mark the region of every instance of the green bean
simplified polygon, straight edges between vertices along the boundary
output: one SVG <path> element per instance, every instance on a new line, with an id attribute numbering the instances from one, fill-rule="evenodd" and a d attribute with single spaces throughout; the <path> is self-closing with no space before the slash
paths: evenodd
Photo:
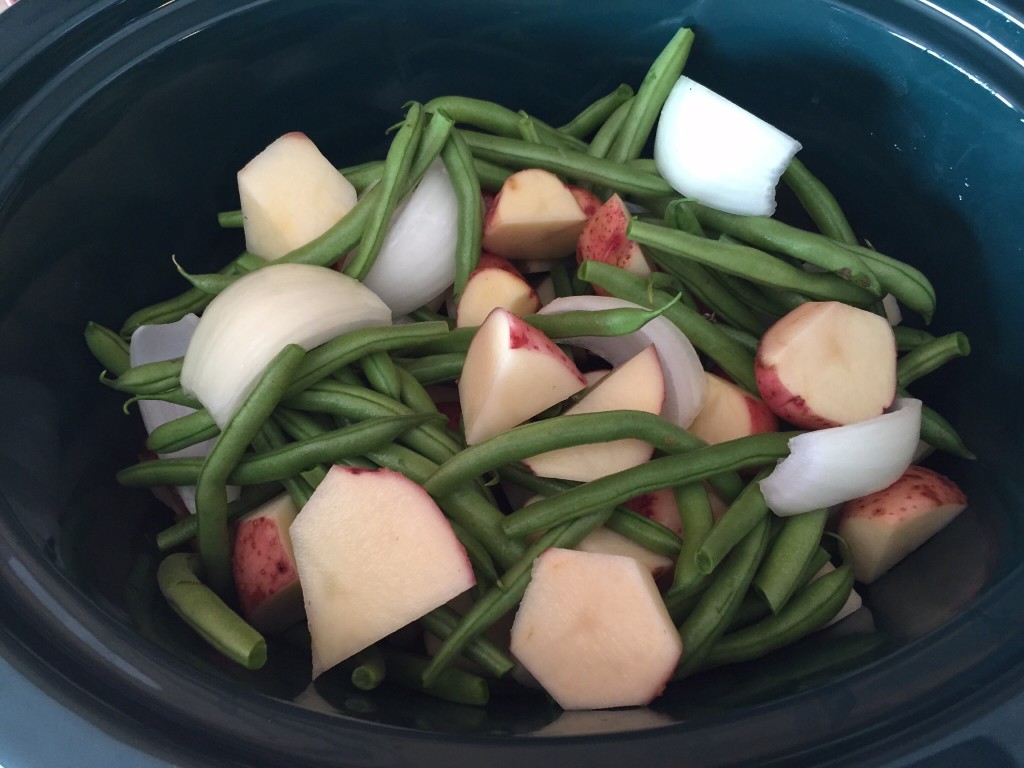
<path id="1" fill-rule="evenodd" d="M 175 260 L 175 263 L 178 273 L 188 281 L 193 287 L 210 295 L 215 296 L 222 292 L 241 277 L 241 275 L 213 273 L 214 274 L 193 274 L 186 272 Z"/>
<path id="2" fill-rule="evenodd" d="M 652 552 L 674 558 L 680 550 L 680 537 L 664 526 L 627 507 L 620 505 L 615 508 L 605 524 L 606 527 L 628 538 Z M 551 478 L 540 477 L 525 469 L 521 464 L 506 464 L 497 471 L 502 480 L 525 489 L 544 496 L 551 496 L 577 486 L 578 483 Z"/>
<path id="3" fill-rule="evenodd" d="M 498 580 L 498 574 L 493 559 L 487 549 L 462 525 L 454 521 L 449 521 L 456 535 L 466 552 L 475 573 L 481 578 L 492 584 Z"/>
<path id="4" fill-rule="evenodd" d="M 290 443 L 288 437 L 272 417 L 263 424 L 258 433 L 253 437 L 252 446 L 255 451 L 264 453 L 283 448 Z M 304 508 L 313 494 L 314 487 L 303 475 L 294 474 L 279 481 L 297 510 Z"/>
<path id="5" fill-rule="evenodd" d="M 218 224 L 221 228 L 242 228 L 244 224 L 243 212 L 239 209 L 218 212 L 217 216 Z"/>
<path id="6" fill-rule="evenodd" d="M 767 287 L 750 282 L 734 275 L 723 273 L 716 274 L 724 286 L 736 296 L 738 300 L 748 306 L 753 311 L 767 318 L 769 322 L 786 314 L 789 308 L 776 291 L 770 291 Z"/>
<path id="7" fill-rule="evenodd" d="M 614 506 L 645 493 L 711 478 L 723 472 L 731 472 L 746 468 L 764 466 L 788 455 L 787 443 L 794 433 L 765 433 L 702 448 L 683 454 L 655 458 L 637 467 L 609 475 L 576 487 L 556 496 L 536 502 L 505 517 L 501 527 L 507 534 L 514 536 L 525 535 L 609 506 Z"/>
<path id="8" fill-rule="evenodd" d="M 975 455 L 966 445 L 955 429 L 946 419 L 933 409 L 926 405 L 922 405 L 921 418 L 921 439 L 933 447 L 964 459 L 972 460 L 977 459 Z M 910 396 L 903 389 L 900 396 Z"/>
<path id="9" fill-rule="evenodd" d="M 653 62 L 634 98 L 628 115 L 608 155 L 609 159 L 620 163 L 638 157 L 643 149 L 656 122 L 666 99 L 681 75 L 692 46 L 694 35 L 690 29 L 680 28 Z"/>
<path id="10" fill-rule="evenodd" d="M 347 385 L 330 381 L 325 381 L 286 401 L 289 407 L 299 410 L 327 413 L 339 417 L 361 421 L 368 419 L 389 416 L 410 416 L 415 415 L 411 408 L 393 399 L 359 386 Z M 461 449 L 461 444 L 448 435 L 441 424 L 424 420 L 421 426 L 411 429 L 395 439 L 435 462 L 445 461 Z"/>
<path id="11" fill-rule="evenodd" d="M 473 157 L 459 133 L 452 133 L 441 152 L 441 157 L 449 175 L 458 205 L 458 230 L 455 253 L 454 301 L 458 304 L 469 276 L 478 264 L 480 254 L 484 214 L 480 183 L 473 165 Z"/>
<path id="12" fill-rule="evenodd" d="M 518 124 L 518 137 L 531 143 L 552 146 L 550 141 L 546 142 L 542 140 L 540 133 L 534 120 L 527 115 L 521 115 Z"/>
<path id="13" fill-rule="evenodd" d="M 676 198 L 666 205 L 663 217 L 668 224 L 681 231 L 700 237 L 708 237 L 697 217 L 689 200 L 682 198 Z"/>
<path id="14" fill-rule="evenodd" d="M 226 490 L 228 479 L 260 427 L 269 417 L 284 393 L 293 373 L 305 355 L 305 350 L 297 345 L 287 345 L 271 362 L 251 393 L 228 422 L 203 462 L 195 481 L 198 549 L 209 584 L 220 595 L 228 594 L 232 588 Z"/>
<path id="15" fill-rule="evenodd" d="M 387 352 L 379 351 L 374 351 L 362 357 L 359 362 L 365 376 L 373 389 L 393 399 L 400 399 L 402 387 L 397 368 Z"/>
<path id="16" fill-rule="evenodd" d="M 147 439 L 145 447 L 156 453 L 172 453 L 213 438 L 220 434 L 220 430 L 207 410 L 203 409 L 177 418 L 161 425 L 154 429 Z"/>
<path id="17" fill-rule="evenodd" d="M 706 575 L 697 566 L 696 558 L 701 545 L 714 524 L 710 500 L 705 486 L 700 482 L 677 486 L 674 492 L 683 532 L 682 545 L 676 563 L 670 592 L 693 594 L 701 588 L 706 580 Z"/>
<path id="18" fill-rule="evenodd" d="M 179 387 L 182 357 L 171 360 L 150 362 L 129 368 L 115 379 L 100 378 L 103 382 L 115 389 L 134 395 L 148 395 L 159 394 Z"/>
<path id="19" fill-rule="evenodd" d="M 84 336 L 88 348 L 95 358 L 106 371 L 116 377 L 120 377 L 131 368 L 128 343 L 119 335 L 113 331 L 99 324 L 89 321 L 85 329 Z"/>
<path id="20" fill-rule="evenodd" d="M 442 112 L 458 123 L 467 124 L 504 137 L 519 137 L 522 118 L 529 116 L 522 112 L 516 112 L 496 103 L 470 97 L 454 96 L 444 96 L 432 99 L 425 106 L 427 111 Z M 546 138 L 557 142 L 558 146 L 566 146 L 581 147 L 585 145 L 575 137 L 561 133 L 555 128 L 535 118 L 531 118 L 538 132 Z"/>
<path id="21" fill-rule="evenodd" d="M 194 288 L 190 288 L 178 296 L 162 301 L 139 310 L 128 317 L 120 331 L 122 337 L 129 338 L 135 330 L 144 325 L 176 322 L 189 313 L 200 313 L 209 303 L 212 299 L 211 295 Z M 223 274 L 240 274 L 235 260 L 219 270 Z"/>
<path id="22" fill-rule="evenodd" d="M 677 297 L 662 295 L 663 300 L 658 308 L 627 307 L 598 310 L 573 310 L 555 313 L 526 315 L 521 319 L 554 341 L 589 336 L 605 337 L 627 335 L 639 330 L 652 320 L 669 312 L 677 302 Z M 458 328 L 441 334 L 435 341 L 425 340 L 419 347 L 419 353 L 430 355 L 466 352 L 479 326 Z"/>
<path id="23" fill-rule="evenodd" d="M 580 182 L 588 182 L 609 187 L 623 194 L 650 195 L 672 194 L 672 188 L 659 176 L 632 169 L 627 166 L 571 149 L 559 149 L 530 143 L 525 141 L 466 131 L 460 131 L 475 157 L 517 168 L 542 168 Z"/>
<path id="24" fill-rule="evenodd" d="M 311 350 L 297 372 L 286 396 L 291 397 L 353 362 L 372 352 L 388 352 L 396 350 L 414 348 L 443 336 L 449 332 L 446 323 L 418 323 L 359 329 L 342 334 Z"/>
<path id="25" fill-rule="evenodd" d="M 356 666 L 352 670 L 350 677 L 352 684 L 360 690 L 369 691 L 376 689 L 383 682 L 387 675 L 387 666 L 384 655 L 378 646 L 372 645 L 354 655 L 353 660 Z"/>
<path id="26" fill-rule="evenodd" d="M 846 562 L 835 570 L 812 581 L 796 593 L 781 611 L 755 624 L 722 637 L 705 659 L 704 668 L 708 668 L 755 659 L 795 641 L 820 628 L 837 614 L 848 598 L 853 587 L 854 578 L 850 564 Z"/>
<path id="27" fill-rule="evenodd" d="M 651 248 L 648 253 L 652 260 L 660 267 L 683 283 L 715 316 L 731 326 L 758 337 L 764 333 L 765 325 L 746 304 L 741 301 L 718 280 L 713 271 L 696 262 L 670 257 Z"/>
<path id="28" fill-rule="evenodd" d="M 708 355 L 738 384 L 751 392 L 757 392 L 754 370 L 753 356 L 718 327 L 696 312 L 683 305 L 677 304 L 664 312 L 665 316 L 683 332 L 696 349 Z M 578 273 L 581 278 L 602 288 L 615 297 L 630 301 L 642 306 L 649 301 L 646 282 L 641 278 L 616 267 L 587 259 L 580 265 Z M 664 302 L 669 298 L 662 292 L 654 290 L 652 300 L 656 303 Z"/>
<path id="29" fill-rule="evenodd" d="M 502 165 L 473 157 L 473 164 L 474 170 L 481 188 L 494 192 L 500 190 L 507 178 L 512 175 L 515 171 Z"/>
<path id="30" fill-rule="evenodd" d="M 932 284 L 924 274 L 910 265 L 864 246 L 842 244 L 843 248 L 850 250 L 861 258 L 877 277 L 884 291 L 892 294 L 898 301 L 919 314 L 927 324 L 931 321 L 936 307 L 936 296 Z"/>
<path id="31" fill-rule="evenodd" d="M 900 386 L 906 387 L 918 379 L 956 358 L 966 356 L 970 353 L 970 342 L 965 334 L 957 332 L 934 339 L 917 347 L 900 358 L 897 365 L 897 380 Z"/>
<path id="32" fill-rule="evenodd" d="M 729 338 L 752 356 L 756 356 L 760 341 L 759 337 L 731 326 L 723 323 L 716 324 L 720 332 Z"/>
<path id="33" fill-rule="evenodd" d="M 200 581 L 199 574 L 203 571 L 199 555 L 184 553 L 175 553 L 164 558 L 157 570 L 157 578 L 160 589 L 169 604 L 180 617 L 212 646 L 227 657 L 250 670 L 259 669 L 266 663 L 267 649 L 265 639 L 233 611 L 209 588 Z"/>
<path id="34" fill-rule="evenodd" d="M 145 401 L 160 401 L 180 405 L 194 409 L 202 408 L 201 404 L 195 396 L 187 393 L 180 387 L 156 394 L 142 395 L 135 395 L 127 399 L 123 406 L 123 412 L 128 413 L 131 405 L 138 402 Z"/>
<path id="35" fill-rule="evenodd" d="M 381 182 L 374 188 L 381 190 L 374 206 L 357 251 L 348 262 L 343 270 L 346 275 L 358 280 L 363 279 L 370 270 L 382 246 L 395 210 L 402 198 L 420 137 L 423 131 L 423 110 L 420 104 L 413 102 L 409 107 L 405 120 L 393 138 L 386 157 Z"/>
<path id="36" fill-rule="evenodd" d="M 455 327 L 455 323 L 454 319 L 440 313 L 425 306 L 410 311 L 406 316 L 411 320 L 417 322 L 444 322 L 450 329 Z"/>
<path id="37" fill-rule="evenodd" d="M 499 567 L 506 568 L 520 558 L 524 551 L 524 545 L 519 539 L 508 536 L 502 529 L 503 514 L 471 486 L 465 486 L 437 499 L 438 504 L 452 520 L 460 524 L 487 549 Z M 421 486 L 436 470 L 438 465 L 409 449 L 398 445 L 390 445 L 364 454 L 368 459 L 380 465 L 401 473 Z"/>
<path id="38" fill-rule="evenodd" d="M 809 273 L 761 250 L 748 246 L 702 238 L 677 230 L 633 219 L 627 227 L 627 236 L 641 244 L 681 258 L 688 258 L 720 271 L 773 287 L 794 290 L 819 299 L 840 301 L 858 306 L 867 306 L 877 300 L 877 294 L 833 274 L 823 273 Z"/>
<path id="39" fill-rule="evenodd" d="M 487 672 L 496 677 L 503 677 L 511 671 L 516 664 L 508 654 L 485 637 L 478 636 L 466 645 L 462 655 L 484 668 Z M 463 617 L 447 604 L 425 614 L 419 621 L 426 631 L 443 641 L 449 636 Z"/>
<path id="40" fill-rule="evenodd" d="M 427 414 L 437 414 L 441 412 L 431 396 L 419 382 L 405 369 L 396 366 L 396 374 L 401 385 L 400 401 L 415 412 Z"/>
<path id="41" fill-rule="evenodd" d="M 255 487 L 253 493 L 244 495 L 228 504 L 227 519 L 233 521 L 249 513 L 282 492 L 280 487 L 276 482 L 259 487 Z M 163 553 L 184 545 L 196 537 L 196 515 L 189 515 L 157 534 L 156 541 L 157 548 Z"/>
<path id="42" fill-rule="evenodd" d="M 546 531 L 527 547 L 519 558 L 509 566 L 498 582 L 470 607 L 436 652 L 432 661 L 423 673 L 423 681 L 428 685 L 461 654 L 466 646 L 520 602 L 530 581 L 534 560 L 549 547 L 573 547 L 587 535 L 604 523 L 612 511 L 609 507 L 584 515 L 573 521 Z"/>
<path id="43" fill-rule="evenodd" d="M 466 352 L 448 352 L 414 358 L 396 358 L 396 364 L 416 379 L 422 386 L 456 381 L 461 375 L 466 356 Z"/>
<path id="44" fill-rule="evenodd" d="M 880 296 L 882 292 L 880 282 L 867 265 L 847 248 L 819 234 L 805 231 L 769 217 L 761 216 L 745 216 L 719 211 L 703 205 L 693 204 L 692 209 L 701 224 L 766 251 L 781 253 L 797 260 L 812 264 L 842 277 L 876 296 Z"/>
<path id="45" fill-rule="evenodd" d="M 836 199 L 824 184 L 812 174 L 798 158 L 794 157 L 782 176 L 782 180 L 793 192 L 807 213 L 823 235 L 837 241 L 857 245 L 857 238 Z"/>
<path id="46" fill-rule="evenodd" d="M 587 154 L 596 158 L 605 159 L 629 114 L 634 97 L 630 97 L 620 104 L 604 123 L 597 130 L 587 150 Z"/>
<path id="47" fill-rule="evenodd" d="M 707 588 L 701 595 L 695 606 L 678 629 L 683 642 L 683 655 L 674 676 L 677 680 L 695 672 L 699 669 L 727 629 L 742 602 L 767 546 L 769 526 L 767 519 L 763 520 L 750 530 L 711 579 Z"/>
<path id="48" fill-rule="evenodd" d="M 594 413 L 563 415 L 514 427 L 467 448 L 443 463 L 423 485 L 431 495 L 442 496 L 473 478 L 501 467 L 545 452 L 583 445 L 623 439 L 639 439 L 665 452 L 675 454 L 702 449 L 707 444 L 685 430 L 655 414 L 638 411 L 607 411 Z"/>
<path id="49" fill-rule="evenodd" d="M 705 574 L 711 573 L 736 545 L 763 520 L 769 516 L 770 511 L 760 489 L 760 480 L 767 476 L 769 470 L 762 470 L 746 487 L 742 493 L 733 501 L 707 534 L 696 553 L 696 562 L 698 570 Z"/>
<path id="50" fill-rule="evenodd" d="M 584 139 L 595 131 L 608 120 L 618 107 L 633 96 L 633 90 L 629 85 L 621 84 L 610 93 L 598 99 L 586 107 L 567 123 L 557 129 L 563 133 L 573 136 L 578 139 Z"/>
<path id="51" fill-rule="evenodd" d="M 926 331 L 902 325 L 899 325 L 892 328 L 896 340 L 898 352 L 907 352 L 935 340 L 936 336 Z"/>
<path id="52" fill-rule="evenodd" d="M 729 626 L 727 632 L 732 632 L 750 625 L 770 616 L 773 612 L 763 596 L 756 590 L 751 589 L 745 597 Z M 801 588 L 810 582 L 818 573 L 823 566 L 830 561 L 831 557 L 828 551 L 819 545 L 804 565 L 797 580 L 797 589 Z"/>
<path id="53" fill-rule="evenodd" d="M 772 543 L 771 547 L 754 580 L 754 587 L 763 597 L 776 615 L 801 585 L 800 581 L 806 564 L 812 560 L 819 547 L 827 516 L 827 509 L 822 509 L 785 518 L 783 527 Z"/>
<path id="54" fill-rule="evenodd" d="M 427 658 L 386 646 L 381 646 L 388 672 L 388 680 L 397 684 L 447 701 L 474 706 L 485 706 L 489 698 L 489 688 L 485 679 L 477 675 L 455 668 L 446 669 L 431 680 L 429 685 L 424 684 L 423 679 L 424 672 L 432 662 Z"/>

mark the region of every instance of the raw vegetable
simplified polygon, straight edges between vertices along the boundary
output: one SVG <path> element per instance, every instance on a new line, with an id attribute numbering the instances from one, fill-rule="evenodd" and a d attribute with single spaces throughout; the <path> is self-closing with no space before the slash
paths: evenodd
<path id="1" fill-rule="evenodd" d="M 384 159 L 347 170 L 360 194 L 346 213 L 268 251 L 255 243 L 334 209 L 318 196 L 319 183 L 339 189 L 345 180 L 321 154 L 311 170 L 279 186 L 280 165 L 315 147 L 298 133 L 283 136 L 239 175 L 245 215 L 224 215 L 224 223 L 244 227 L 251 249 L 213 275 L 187 275 L 189 291 L 132 315 L 119 336 L 90 323 L 86 342 L 104 367 L 103 383 L 150 410 L 185 407 L 184 416 L 147 419 L 148 451 L 199 453 L 140 462 L 117 475 L 127 486 L 197 485 L 197 512 L 162 532 L 160 585 L 175 610 L 217 649 L 249 668 L 262 665 L 269 646 L 241 617 L 270 634 L 305 634 L 314 677 L 337 664 L 362 696 L 393 685 L 467 704 L 486 705 L 494 678 L 535 676 L 563 708 L 647 704 L 667 682 L 718 665 L 752 659 L 817 630 L 857 605 L 852 579 L 872 580 L 964 508 L 963 494 L 914 464 L 920 440 L 966 458 L 971 454 L 951 426 L 905 389 L 970 350 L 963 334 L 933 335 L 896 322 L 933 319 L 935 290 L 918 270 L 860 244 L 834 197 L 793 154 L 797 143 L 681 76 L 694 36 L 680 29 L 635 91 L 621 86 L 562 126 L 483 100 L 455 95 L 408 105 Z M 188 350 L 129 358 L 126 336 L 168 333 L 191 311 L 201 315 Z M 820 233 L 732 209 L 769 213 L 780 172 Z M 844 503 L 839 532 L 851 541 L 835 543 L 825 509 Z M 767 136 L 773 149 L 754 157 L 746 151 Z M 228 482 L 242 485 L 242 498 L 228 504 Z M 706 137 L 684 146 L 678 142 L 692 128 Z M 477 665 L 472 672 L 452 667 L 463 655 Z M 643 156 L 653 129 L 655 158 Z M 289 212 L 292 199 L 314 201 Z"/>

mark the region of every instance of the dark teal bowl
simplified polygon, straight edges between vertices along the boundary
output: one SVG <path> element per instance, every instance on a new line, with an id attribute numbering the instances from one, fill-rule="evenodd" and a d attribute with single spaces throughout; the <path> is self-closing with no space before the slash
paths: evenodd
<path id="1" fill-rule="evenodd" d="M 26 0 L 0 17 L 0 588 L 0 645 L 6 670 L 111 741 L 175 764 L 361 766 L 428 764 L 757 765 L 808 763 L 859 766 L 893 761 L 1001 712 L 1019 721 L 1024 707 L 1024 407 L 1024 337 L 1019 330 L 1024 294 L 1024 11 L 1018 3 L 965 0 L 806 0 L 437 2 L 67 0 L 56 5 Z M 240 250 L 238 235 L 218 229 L 213 212 L 235 206 L 234 171 L 278 134 L 305 130 L 332 157 L 354 163 L 377 155 L 404 102 L 451 92 L 493 98 L 559 123 L 620 82 L 639 83 L 652 56 L 680 24 L 697 29 L 689 72 L 802 140 L 805 160 L 835 191 L 862 238 L 925 269 L 939 292 L 936 332 L 967 331 L 973 355 L 918 392 L 959 427 L 978 461 L 939 461 L 970 493 L 970 510 L 869 592 L 885 643 L 864 645 L 859 636 L 835 632 L 767 663 L 678 685 L 649 710 L 563 717 L 539 696 L 516 696 L 479 712 L 389 691 L 363 697 L 341 686 L 307 690 L 307 668 L 284 659 L 258 675 L 243 675 L 207 656 L 152 598 L 153 555 L 141 547 L 163 514 L 149 496 L 117 488 L 112 472 L 132 461 L 141 426 L 119 413 L 120 399 L 100 385 L 81 336 L 87 319 L 114 326 L 130 311 L 178 288 L 168 258 L 176 253 L 194 269 L 213 268 Z M 0 720 L 0 745 L 59 743 L 61 726 L 8 696 Z M 963 765 L 1013 765 L 1024 760 L 1024 749 L 983 734 L 967 743 Z"/>

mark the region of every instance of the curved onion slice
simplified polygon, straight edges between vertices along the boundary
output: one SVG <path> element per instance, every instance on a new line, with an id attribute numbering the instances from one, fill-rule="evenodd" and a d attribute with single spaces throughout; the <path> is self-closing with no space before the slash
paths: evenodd
<path id="1" fill-rule="evenodd" d="M 558 340 L 559 342 L 577 346 L 597 354 L 614 366 L 632 358 L 647 346 L 654 344 L 662 365 L 666 387 L 662 417 L 682 427 L 688 427 L 704 404 L 707 397 L 707 380 L 697 352 L 684 334 L 670 321 L 664 317 L 657 317 L 636 332 L 622 336 L 606 337 L 589 336 Z M 575 310 L 592 311 L 626 307 L 643 308 L 628 301 L 602 296 L 574 296 L 557 298 L 540 310 L 539 314 L 550 314 Z"/>
<path id="2" fill-rule="evenodd" d="M 657 170 L 673 188 L 685 196 L 695 198 L 703 204 L 727 212 L 749 215 L 771 215 L 775 209 L 775 189 L 782 174 L 801 145 L 783 132 L 705 87 L 684 76 L 673 87 L 663 107 L 656 132 L 654 152 Z"/>
<path id="3" fill-rule="evenodd" d="M 891 412 L 858 423 L 806 432 L 789 440 L 790 455 L 779 463 L 771 474 L 759 483 L 768 505 L 776 514 L 785 516 L 827 507 L 886 488 L 902 475 L 910 464 L 918 446 L 920 430 L 921 400 L 907 398 L 896 399 Z"/>
<path id="4" fill-rule="evenodd" d="M 416 189 L 396 211 L 379 254 L 363 282 L 387 304 L 395 317 L 402 316 L 434 299 L 453 284 L 455 276 L 455 250 L 457 239 L 458 204 L 448 173 L 438 159 L 429 168 Z"/>
<path id="5" fill-rule="evenodd" d="M 190 313 L 175 323 L 147 325 L 139 327 L 132 335 L 129 348 L 129 359 L 132 366 L 178 358 L 184 355 L 200 319 L 195 315 Z M 168 422 L 191 413 L 195 410 L 183 405 L 156 400 L 140 400 L 138 404 L 143 421 L 148 433 Z M 174 452 L 160 454 L 161 457 L 203 457 L 208 454 L 216 439 L 210 439 Z M 178 486 L 177 496 L 188 511 L 194 515 L 196 509 L 194 486 Z M 228 486 L 228 500 L 238 497 L 239 489 L 233 486 Z"/>
<path id="6" fill-rule="evenodd" d="M 210 412 L 217 424 L 223 428 L 252 389 L 269 362 L 288 344 L 295 343 L 309 350 L 342 333 L 360 328 L 391 325 L 391 314 L 387 306 L 364 285 L 332 269 L 304 264 L 278 264 L 265 267 L 241 277 L 216 297 L 203 314 L 184 358 L 181 376 L 181 387 L 196 396 Z"/>

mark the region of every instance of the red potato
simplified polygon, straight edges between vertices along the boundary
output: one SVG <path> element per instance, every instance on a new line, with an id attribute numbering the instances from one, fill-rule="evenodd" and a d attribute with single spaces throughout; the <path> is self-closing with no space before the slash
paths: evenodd
<path id="1" fill-rule="evenodd" d="M 626 507 L 664 526 L 679 535 L 683 533 L 679 512 L 674 493 L 672 489 L 661 489 L 635 497 L 625 503 Z"/>
<path id="2" fill-rule="evenodd" d="M 479 326 L 495 307 L 501 307 L 519 316 L 533 313 L 540 309 L 541 303 L 537 293 L 509 261 L 493 254 L 483 254 L 477 267 L 469 276 L 456 310 L 456 327 Z"/>
<path id="3" fill-rule="evenodd" d="M 608 528 L 602 526 L 596 529 L 582 539 L 574 548 L 579 551 L 597 554 L 618 555 L 630 557 L 649 570 L 656 581 L 672 567 L 674 561 L 669 557 L 652 552 L 633 540 Z"/>
<path id="4" fill-rule="evenodd" d="M 568 185 L 568 188 L 572 194 L 583 213 L 588 218 L 594 215 L 602 206 L 603 202 L 597 195 L 590 191 L 581 187 L 574 185 Z"/>
<path id="5" fill-rule="evenodd" d="M 786 314 L 766 331 L 759 346 L 755 362 L 755 376 L 759 392 L 765 404 L 782 419 L 802 428 L 815 429 L 851 424 L 879 416 L 893 403 L 896 393 L 896 344 L 892 330 L 885 318 L 839 302 L 807 302 Z"/>
<path id="6" fill-rule="evenodd" d="M 294 132 L 283 135 L 250 161 L 237 175 L 246 245 L 248 251 L 268 260 L 277 258 L 309 242 L 322 234 L 350 211 L 357 201 L 356 189 L 320 152 L 312 141 L 303 133 Z"/>
<path id="7" fill-rule="evenodd" d="M 967 498 L 961 489 L 947 477 L 923 467 L 912 465 L 896 482 L 882 490 L 845 503 L 842 507 L 837 532 L 850 546 L 853 553 L 855 576 L 861 583 L 871 583 L 952 521 L 967 506 Z"/>
<path id="8" fill-rule="evenodd" d="M 552 259 L 562 257 L 572 253 L 584 224 L 587 219 L 569 188 L 553 173 L 539 169 L 528 169 L 515 173 L 506 180 L 484 220 L 482 244 L 484 249 L 510 259 Z"/>
<path id="9" fill-rule="evenodd" d="M 571 359 L 545 335 L 505 309 L 495 308 L 479 327 L 468 349 L 458 385 L 467 444 L 475 444 L 523 422 L 576 393 L 585 386 L 585 380 Z"/>
<path id="10" fill-rule="evenodd" d="M 313 677 L 318 675 L 474 586 L 475 577 L 467 555 L 444 514 L 422 488 L 401 474 L 386 469 L 368 470 L 336 465 L 328 473 L 290 527 L 312 643 Z"/>
<path id="11" fill-rule="evenodd" d="M 289 527 L 297 515 L 297 510 L 288 495 L 282 495 L 271 500 L 239 520 L 236 527 L 232 556 L 232 567 L 242 616 L 259 631 L 271 634 L 283 631 L 304 618 L 303 599 Z"/>
<path id="12" fill-rule="evenodd" d="M 614 265 L 634 274 L 645 278 L 650 276 L 652 268 L 638 243 L 627 238 L 626 233 L 627 227 L 632 215 L 618 195 L 613 195 L 588 220 L 584 226 L 577 243 L 576 255 L 578 264 L 588 259 Z"/>
<path id="13" fill-rule="evenodd" d="M 705 373 L 708 383 L 708 396 L 704 405 L 688 428 L 690 432 L 710 444 L 716 444 L 751 435 L 778 430 L 778 420 L 774 413 L 759 399 L 740 387 L 714 374 Z"/>
<path id="14" fill-rule="evenodd" d="M 511 630 L 511 652 L 564 710 L 573 710 L 646 705 L 661 693 L 670 680 L 683 650 L 680 636 L 665 607 L 649 570 L 630 557 L 549 548 L 535 560 L 531 578 Z"/>
<path id="15" fill-rule="evenodd" d="M 659 356 L 654 346 L 650 345 L 606 375 L 574 405 L 566 410 L 566 414 L 582 414 L 616 410 L 631 410 L 659 414 L 665 398 L 665 382 Z M 634 439 L 622 439 L 607 442 L 587 444 L 546 452 L 526 459 L 522 462 L 538 476 L 578 481 L 589 481 L 642 464 L 651 458 L 654 449 L 650 444 Z"/>

